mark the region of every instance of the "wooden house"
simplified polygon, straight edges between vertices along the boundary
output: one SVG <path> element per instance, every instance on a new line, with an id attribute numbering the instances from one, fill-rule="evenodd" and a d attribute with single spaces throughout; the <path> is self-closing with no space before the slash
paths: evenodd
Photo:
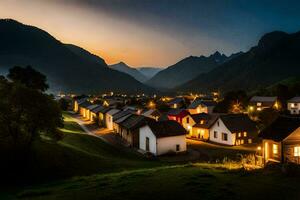
<path id="1" fill-rule="evenodd" d="M 87 98 L 83 97 L 85 98 L 81 98 L 79 99 L 75 98 L 73 101 L 73 111 L 77 113 L 78 111 L 79 113 L 79 106 L 83 103 L 87 101 Z"/>
<path id="2" fill-rule="evenodd" d="M 88 120 L 92 119 L 90 118 L 91 116 L 91 110 L 92 110 L 100 105 L 97 104 L 93 104 L 89 106 L 85 109 L 86 114 L 85 112 L 85 118 Z"/>
<path id="3" fill-rule="evenodd" d="M 114 109 L 111 109 L 107 112 L 105 116 L 105 120 L 106 128 L 110 129 L 108 130 L 113 130 L 113 119 L 114 115 L 118 113 L 119 112 L 121 111 L 117 109 L 112 108 Z"/>
<path id="4" fill-rule="evenodd" d="M 213 110 L 216 105 L 216 103 L 215 101 L 211 101 L 205 100 L 207 101 L 197 98 L 188 106 L 187 111 L 191 114 L 196 114 L 205 113 L 209 113 L 207 114 L 213 113 Z"/>
<path id="5" fill-rule="evenodd" d="M 197 123 L 194 124 L 189 132 L 189 133 L 187 136 L 191 138 L 201 140 L 205 140 L 205 141 L 209 140 L 211 129 L 212 125 L 215 123 L 218 118 L 218 115 L 216 114 L 212 114 L 200 113 L 202 114 L 198 114 L 198 119 Z"/>
<path id="6" fill-rule="evenodd" d="M 114 132 L 120 134 L 120 128 L 119 124 L 123 122 L 126 119 L 132 115 L 136 112 L 129 109 L 128 110 L 124 110 L 114 115 L 113 122 L 113 128 Z"/>
<path id="7" fill-rule="evenodd" d="M 209 140 L 216 143 L 227 145 L 237 145 L 250 144 L 256 142 L 257 142 L 258 130 L 255 122 L 251 121 L 248 115 L 240 114 L 228 114 L 224 115 L 220 115 L 213 125 L 211 127 L 209 132 L 210 132 Z"/>
<path id="8" fill-rule="evenodd" d="M 178 109 L 183 107 L 185 103 L 185 101 L 183 97 L 177 97 L 173 99 L 168 102 L 167 104 L 170 108 L 174 109 Z"/>
<path id="9" fill-rule="evenodd" d="M 299 115 L 300 113 L 300 97 L 295 97 L 287 101 L 287 109 L 289 110 L 290 114 L 295 115 Z"/>
<path id="10" fill-rule="evenodd" d="M 156 156 L 166 154 L 173 153 L 186 152 L 186 131 L 178 122 L 174 121 L 157 121 L 153 120 L 148 122 L 139 129 L 140 133 L 139 140 L 139 148 L 144 151 L 149 152 Z"/>
<path id="11" fill-rule="evenodd" d="M 96 105 L 98 106 L 96 107 L 91 110 L 90 111 L 90 115 L 89 119 L 94 122 L 97 122 L 99 113 L 104 107 L 100 105 Z"/>
<path id="12" fill-rule="evenodd" d="M 139 147 L 139 128 L 144 125 L 147 121 L 154 120 L 141 115 L 132 114 L 120 123 L 119 124 L 119 134 L 123 140 L 125 140 L 129 145 L 129 146 L 137 148 Z"/>
<path id="13" fill-rule="evenodd" d="M 277 97 L 258 96 L 253 96 L 249 101 L 250 111 L 260 111 L 266 108 L 275 108 L 277 109 L 279 105 L 278 106 Z"/>
<path id="14" fill-rule="evenodd" d="M 262 154 L 264 163 L 272 162 L 285 163 L 293 163 L 300 164 L 300 118 L 283 116 L 280 116 L 270 125 L 259 134 L 262 139 Z"/>
<path id="15" fill-rule="evenodd" d="M 106 127 L 106 113 L 110 110 L 112 109 L 108 107 L 103 107 L 103 108 L 99 110 L 98 115 L 98 123 L 100 127 Z"/>
<path id="16" fill-rule="evenodd" d="M 143 116 L 151 118 L 156 120 L 157 122 L 158 120 L 161 116 L 162 114 L 156 109 L 150 109 L 148 110 L 143 110 L 145 111 L 141 112 L 141 116 L 142 114 Z"/>
<path id="17" fill-rule="evenodd" d="M 92 105 L 89 101 L 86 101 L 82 103 L 79 105 L 79 112 L 82 117 L 86 118 L 87 116 L 86 117 L 87 112 L 86 112 L 88 107 Z"/>

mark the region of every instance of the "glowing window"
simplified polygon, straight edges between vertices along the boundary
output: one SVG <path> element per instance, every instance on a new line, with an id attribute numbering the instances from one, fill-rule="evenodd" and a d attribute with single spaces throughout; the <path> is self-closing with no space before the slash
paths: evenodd
<path id="1" fill-rule="evenodd" d="M 247 137 L 247 132 L 244 132 L 244 137 Z"/>
<path id="2" fill-rule="evenodd" d="M 257 111 L 261 111 L 262 109 L 261 108 L 257 108 Z"/>
<path id="3" fill-rule="evenodd" d="M 242 140 L 244 139 L 240 140 L 240 144 L 244 144 L 244 140 Z"/>
<path id="4" fill-rule="evenodd" d="M 241 133 L 238 133 L 238 137 L 241 137 Z"/>
<path id="5" fill-rule="evenodd" d="M 252 139 L 248 139 L 248 144 L 251 144 L 252 143 Z"/>
<path id="6" fill-rule="evenodd" d="M 274 155 L 278 155 L 278 145 L 277 144 L 273 144 L 273 153 Z"/>
<path id="7" fill-rule="evenodd" d="M 262 103 L 261 102 L 257 102 L 257 106 L 262 106 Z"/>
<path id="8" fill-rule="evenodd" d="M 296 157 L 300 157 L 300 146 L 296 146 L 298 147 L 294 147 L 294 156 Z"/>

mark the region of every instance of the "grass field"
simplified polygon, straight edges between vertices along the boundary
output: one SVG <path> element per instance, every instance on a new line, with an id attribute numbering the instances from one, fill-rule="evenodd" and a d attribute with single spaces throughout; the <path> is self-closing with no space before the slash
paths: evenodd
<path id="1" fill-rule="evenodd" d="M 270 170 L 246 171 L 235 169 L 231 170 L 225 169 L 221 169 L 222 165 L 204 164 L 196 164 L 190 165 L 179 165 L 159 167 L 154 168 L 128 171 L 85 177 L 81 177 L 58 183 L 35 188 L 28 189 L 17 194 L 18 198 L 31 199 L 112 199 L 126 199 L 130 200 L 135 199 L 145 200 L 156 199 L 229 199 L 229 200 L 242 199 L 250 200 L 255 199 L 284 199 L 295 200 L 300 198 L 300 194 L 298 189 L 300 185 L 299 177 L 291 177 L 284 175 L 277 170 Z"/>

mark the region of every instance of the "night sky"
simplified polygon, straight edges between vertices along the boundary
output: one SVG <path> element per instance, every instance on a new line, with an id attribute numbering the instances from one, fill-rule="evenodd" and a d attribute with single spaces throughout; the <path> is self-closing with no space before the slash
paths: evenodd
<path id="1" fill-rule="evenodd" d="M 255 45 L 264 33 L 276 30 L 291 32 L 300 31 L 300 1 L 292 0 L 279 1 L 273 0 L 157 0 L 0 0 L 0 18 L 12 18 L 24 23 L 33 25 L 42 28 L 63 42 L 76 44 L 104 58 L 108 64 L 123 61 L 132 66 L 155 66 L 164 67 L 172 64 L 189 55 L 208 55 L 217 50 L 228 55 L 240 51 L 247 51 L 251 46 Z"/>

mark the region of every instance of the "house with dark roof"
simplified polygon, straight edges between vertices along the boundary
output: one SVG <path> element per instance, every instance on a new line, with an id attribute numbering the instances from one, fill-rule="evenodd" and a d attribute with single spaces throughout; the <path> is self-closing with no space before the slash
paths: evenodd
<path id="1" fill-rule="evenodd" d="M 89 101 L 86 101 L 84 102 L 79 105 L 79 111 L 80 115 L 84 117 L 84 118 L 88 117 L 86 115 L 87 113 L 86 112 L 88 107 L 92 105 Z"/>
<path id="2" fill-rule="evenodd" d="M 186 131 L 178 122 L 174 121 L 160 121 L 150 120 L 143 126 L 139 130 L 139 148 L 144 151 L 152 153 L 154 155 L 161 155 L 171 153 L 177 153 L 186 151 Z"/>
<path id="3" fill-rule="evenodd" d="M 275 121 L 261 132 L 260 131 L 259 135 L 262 139 L 262 149 L 261 147 L 264 163 L 270 162 L 293 163 L 300 164 L 300 118 L 297 117 L 279 116 Z"/>
<path id="4" fill-rule="evenodd" d="M 106 127 L 106 113 L 112 109 L 113 108 L 107 107 L 101 107 L 103 108 L 99 110 L 98 113 L 98 122 L 99 126 L 104 127 Z"/>
<path id="5" fill-rule="evenodd" d="M 215 101 L 211 101 L 205 100 L 198 98 L 197 98 L 188 106 L 187 111 L 191 114 L 208 113 L 213 113 L 213 110 L 216 105 L 216 103 Z"/>
<path id="6" fill-rule="evenodd" d="M 171 108 L 176 109 L 180 108 L 184 106 L 185 101 L 183 97 L 177 97 L 173 99 L 168 102 L 167 105 Z"/>
<path id="7" fill-rule="evenodd" d="M 290 114 L 295 115 L 296 115 L 300 114 L 300 97 L 295 97 L 287 101 L 287 109 L 289 110 Z"/>
<path id="8" fill-rule="evenodd" d="M 139 128 L 146 124 L 149 121 L 156 121 L 154 120 L 141 115 L 132 114 L 124 120 L 122 120 L 119 124 L 119 134 L 123 140 L 124 140 L 132 147 L 139 148 L 139 142 L 140 132 Z"/>
<path id="9" fill-rule="evenodd" d="M 105 120 L 106 128 L 110 129 L 108 130 L 113 130 L 113 120 L 115 115 L 119 112 L 121 111 L 118 109 L 112 108 L 114 109 L 110 109 L 105 115 Z"/>
<path id="10" fill-rule="evenodd" d="M 158 120 L 161 116 L 162 114 L 156 109 L 147 109 L 149 110 L 145 110 L 140 114 L 146 117 L 148 117 L 156 120 L 157 122 Z"/>
<path id="11" fill-rule="evenodd" d="M 249 100 L 250 111 L 260 111 L 266 108 L 276 108 L 277 110 L 278 106 L 277 97 L 273 96 L 274 97 L 264 96 L 254 96 Z"/>
<path id="12" fill-rule="evenodd" d="M 197 114 L 189 114 L 189 113 L 183 117 L 181 123 L 181 124 L 187 131 L 191 131 L 193 126 L 197 123 L 200 122 L 202 114 L 203 113 Z M 203 114 L 205 114 L 204 112 Z"/>
<path id="13" fill-rule="evenodd" d="M 135 114 L 135 111 L 129 109 L 127 110 L 123 110 L 114 115 L 113 122 L 113 128 L 114 132 L 120 134 L 120 128 L 119 124 L 121 123 L 129 117 L 134 114 Z"/>
<path id="14" fill-rule="evenodd" d="M 73 111 L 77 113 L 79 110 L 79 105 L 83 104 L 82 103 L 86 102 L 88 98 L 86 97 L 82 97 L 84 98 L 74 98 L 73 103 Z"/>
<path id="15" fill-rule="evenodd" d="M 173 120 L 178 122 L 178 123 L 182 124 L 183 118 L 188 115 L 189 115 L 189 112 L 184 109 L 172 109 L 168 111 L 167 116 L 169 120 Z"/>
<path id="16" fill-rule="evenodd" d="M 99 105 L 96 106 L 96 107 L 90 110 L 90 117 L 89 117 L 91 121 L 97 122 L 95 121 L 99 118 L 98 117 L 99 112 L 103 109 L 103 106 Z"/>
<path id="17" fill-rule="evenodd" d="M 85 112 L 85 118 L 88 120 L 92 119 L 90 118 L 91 116 L 91 110 L 92 110 L 100 105 L 97 104 L 93 104 L 89 106 L 85 109 L 86 114 Z"/>
<path id="18" fill-rule="evenodd" d="M 188 137 L 193 139 L 204 140 L 206 141 L 209 140 L 211 129 L 212 125 L 215 123 L 218 118 L 218 116 L 217 114 L 213 114 L 199 113 L 201 114 L 197 114 L 198 119 L 197 122 L 192 127 L 187 136 Z"/>
<path id="19" fill-rule="evenodd" d="M 216 143 L 227 145 L 237 145 L 250 144 L 256 142 L 257 142 L 258 136 L 258 130 L 256 126 L 256 123 L 251 120 L 248 116 L 249 115 L 241 114 L 227 114 L 225 115 L 220 115 L 218 118 L 211 127 L 210 129 L 210 133 L 209 140 Z"/>

